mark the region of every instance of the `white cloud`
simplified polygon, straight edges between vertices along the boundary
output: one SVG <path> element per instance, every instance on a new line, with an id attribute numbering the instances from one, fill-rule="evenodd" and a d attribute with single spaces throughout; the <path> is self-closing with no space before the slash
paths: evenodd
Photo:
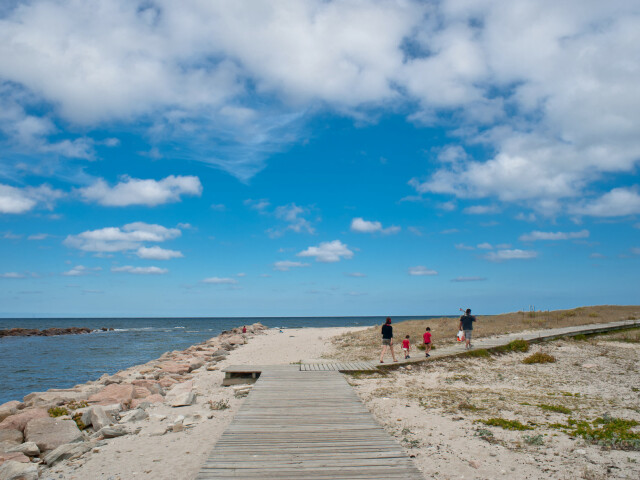
<path id="1" fill-rule="evenodd" d="M 37 234 L 33 234 L 27 237 L 28 240 L 36 241 L 41 240 L 43 240 L 49 237 L 51 235 L 44 233 L 41 233 Z"/>
<path id="2" fill-rule="evenodd" d="M 161 242 L 175 238 L 181 235 L 180 229 L 168 228 L 155 224 L 147 224 L 143 222 L 134 222 L 123 226 L 122 228 L 116 227 L 109 227 L 96 230 L 85 231 L 77 235 L 69 235 L 63 242 L 66 246 L 90 252 L 113 252 L 133 250 L 140 248 L 143 242 Z"/>
<path id="3" fill-rule="evenodd" d="M 585 229 L 577 232 L 550 232 L 534 231 L 530 233 L 521 235 L 519 238 L 520 241 L 526 242 L 530 242 L 542 240 L 553 240 L 551 241 L 574 239 L 589 238 L 589 231 Z"/>
<path id="4" fill-rule="evenodd" d="M 212 284 L 227 284 L 231 285 L 236 284 L 239 282 L 237 280 L 232 278 L 226 277 L 227 278 L 215 277 L 210 277 L 203 280 L 202 281 L 203 283 Z"/>
<path id="5" fill-rule="evenodd" d="M 479 244 L 477 246 L 478 249 L 485 249 L 489 250 L 494 248 L 493 247 L 490 243 L 486 242 Z"/>
<path id="6" fill-rule="evenodd" d="M 454 245 L 456 249 L 461 250 L 474 250 L 475 248 L 476 247 L 466 245 L 462 243 L 459 243 Z"/>
<path id="7" fill-rule="evenodd" d="M 457 277 L 453 279 L 452 278 L 452 282 L 470 282 L 483 281 L 488 280 L 484 277 L 476 276 L 462 277 L 464 276 L 460 277 Z"/>
<path id="8" fill-rule="evenodd" d="M 624 188 L 616 188 L 596 199 L 573 208 L 572 212 L 576 214 L 600 217 L 613 217 L 640 214 L 640 195 L 637 188 Z"/>
<path id="9" fill-rule="evenodd" d="M 299 257 L 315 257 L 316 261 L 326 263 L 331 263 L 340 261 L 342 258 L 349 259 L 353 257 L 353 252 L 349 249 L 347 245 L 338 240 L 327 242 L 323 242 L 316 246 L 312 246 L 297 254 Z"/>
<path id="10" fill-rule="evenodd" d="M 246 273 L 242 272 L 238 273 L 235 275 L 238 277 L 245 277 L 246 275 Z"/>
<path id="11" fill-rule="evenodd" d="M 479 215 L 490 214 L 499 212 L 499 208 L 494 205 L 477 205 L 473 206 L 466 207 L 463 211 L 463 213 L 474 215 Z"/>
<path id="12" fill-rule="evenodd" d="M 51 209 L 55 201 L 64 196 L 63 192 L 53 189 L 47 185 L 42 185 L 38 187 L 31 187 L 19 188 L 6 185 L 0 184 L 0 213 L 13 214 L 18 214 L 25 213 L 33 209 L 38 205 Z"/>
<path id="13" fill-rule="evenodd" d="M 594 259 L 601 259 L 606 258 L 606 256 L 600 253 L 594 252 L 589 255 L 589 258 Z"/>
<path id="14" fill-rule="evenodd" d="M 202 186 L 198 177 L 194 176 L 176 176 L 172 175 L 158 181 L 151 179 L 137 179 L 126 176 L 117 184 L 111 188 L 103 179 L 99 180 L 91 186 L 79 189 L 80 195 L 87 201 L 95 202 L 105 206 L 115 206 L 120 207 L 134 205 L 154 206 L 167 203 L 181 201 L 181 195 L 191 195 L 200 196 L 202 192 Z"/>
<path id="15" fill-rule="evenodd" d="M 154 266 L 144 267 L 123 266 L 121 267 L 115 267 L 111 268 L 111 271 L 117 273 L 127 273 L 141 275 L 158 275 L 165 274 L 169 271 L 167 269 Z"/>
<path id="16" fill-rule="evenodd" d="M 278 261 L 273 264 L 274 270 L 283 271 L 288 271 L 292 268 L 308 267 L 310 265 L 307 263 L 292 261 Z"/>
<path id="17" fill-rule="evenodd" d="M 243 203 L 245 204 L 244 205 L 254 210 L 256 210 L 260 212 L 263 212 L 271 205 L 269 201 L 266 199 L 255 200 L 251 199 L 246 199 Z"/>
<path id="18" fill-rule="evenodd" d="M 213 210 L 217 211 L 221 211 L 221 212 L 226 210 L 226 206 L 223 204 L 213 204 L 209 207 Z"/>
<path id="19" fill-rule="evenodd" d="M 67 276 L 81 276 L 88 275 L 92 272 L 99 271 L 103 269 L 100 267 L 88 268 L 82 265 L 77 265 L 70 270 L 62 273 L 62 275 Z"/>
<path id="20" fill-rule="evenodd" d="M 408 274 L 412 276 L 434 276 L 438 274 L 438 272 L 434 270 L 428 268 L 424 266 L 413 266 L 415 267 L 410 267 L 408 270 Z"/>
<path id="21" fill-rule="evenodd" d="M 352 272 L 348 273 L 345 273 L 346 276 L 358 278 L 366 277 L 367 276 L 363 273 L 359 272 Z"/>
<path id="22" fill-rule="evenodd" d="M 26 275 L 20 273 L 14 272 L 7 272 L 5 273 L 0 273 L 0 278 L 15 279 L 19 279 L 26 278 Z"/>
<path id="23" fill-rule="evenodd" d="M 145 259 L 162 260 L 168 260 L 174 258 L 182 258 L 183 254 L 179 251 L 172 250 L 168 249 L 164 249 L 158 246 L 151 247 L 141 247 L 136 251 L 136 255 L 141 258 Z"/>
<path id="24" fill-rule="evenodd" d="M 302 216 L 308 214 L 308 210 L 298 206 L 294 203 L 286 205 L 277 207 L 274 213 L 277 218 L 284 221 L 289 224 L 286 228 L 287 230 L 291 230 L 297 233 L 306 232 L 312 234 L 316 232 L 309 221 Z"/>
<path id="25" fill-rule="evenodd" d="M 408 231 L 417 236 L 423 236 L 423 234 L 420 228 L 418 227 L 413 226 L 409 226 L 408 229 Z"/>
<path id="26" fill-rule="evenodd" d="M 393 234 L 397 233 L 402 229 L 397 226 L 391 226 L 383 229 L 381 222 L 377 221 L 367 221 L 360 217 L 353 219 L 350 227 L 351 231 L 359 233 L 372 233 Z"/>
<path id="27" fill-rule="evenodd" d="M 486 259 L 493 262 L 500 262 L 509 260 L 520 259 L 532 259 L 537 257 L 538 253 L 535 251 L 524 250 L 518 249 L 502 249 L 504 250 L 493 251 L 488 253 L 483 257 Z"/>

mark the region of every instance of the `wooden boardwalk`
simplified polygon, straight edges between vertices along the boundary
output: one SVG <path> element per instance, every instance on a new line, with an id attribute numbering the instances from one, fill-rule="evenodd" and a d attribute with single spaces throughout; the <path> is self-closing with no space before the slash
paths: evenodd
<path id="1" fill-rule="evenodd" d="M 323 363 L 300 363 L 300 371 L 337 371 L 341 372 L 364 371 L 373 370 L 377 368 L 376 364 L 369 362 L 327 362 Z"/>
<path id="2" fill-rule="evenodd" d="M 415 480 L 424 478 L 397 442 L 384 431 L 361 402 L 353 390 L 338 371 L 301 371 L 299 365 L 266 367 L 231 424 L 220 439 L 196 478 L 200 480 L 211 479 L 311 479 L 315 480 L 344 479 L 394 479 Z"/>

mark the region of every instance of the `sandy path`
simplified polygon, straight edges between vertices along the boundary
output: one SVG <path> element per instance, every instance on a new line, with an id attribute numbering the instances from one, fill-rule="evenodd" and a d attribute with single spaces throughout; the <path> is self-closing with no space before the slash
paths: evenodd
<path id="1" fill-rule="evenodd" d="M 197 405 L 175 408 L 162 404 L 147 408 L 150 418 L 134 423 L 132 427 L 142 427 L 138 434 L 107 440 L 106 444 L 76 460 L 61 463 L 48 470 L 43 479 L 88 479 L 127 480 L 132 479 L 185 480 L 194 478 L 218 439 L 242 404 L 243 399 L 235 398 L 231 388 L 222 386 L 223 373 L 219 370 L 211 371 L 200 369 L 193 372 L 194 387 L 198 395 Z M 310 361 L 318 360 L 332 348 L 328 339 L 336 335 L 358 330 L 365 327 L 285 329 L 281 332 L 275 329 L 269 330 L 264 334 L 254 336 L 244 345 L 230 353 L 226 360 L 218 364 L 219 368 L 237 364 L 287 364 L 301 360 Z M 179 416 L 193 417 L 194 426 L 179 432 L 169 432 L 159 436 L 155 435 Z M 223 410 L 210 410 L 207 401 L 227 401 L 230 408 Z"/>

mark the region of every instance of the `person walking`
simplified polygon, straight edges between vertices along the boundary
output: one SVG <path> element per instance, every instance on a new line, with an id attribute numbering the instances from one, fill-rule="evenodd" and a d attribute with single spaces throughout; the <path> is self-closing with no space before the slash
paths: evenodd
<path id="1" fill-rule="evenodd" d="M 430 357 L 430 353 L 432 345 L 431 344 L 431 331 L 430 327 L 426 327 L 426 331 L 423 335 L 423 339 L 425 348 L 426 357 Z"/>
<path id="2" fill-rule="evenodd" d="M 392 357 L 394 362 L 398 362 L 397 361 L 393 347 L 393 329 L 391 325 L 391 318 L 387 316 L 385 324 L 381 327 L 382 341 L 382 350 L 380 358 L 380 363 L 384 363 L 383 359 L 388 347 L 390 349 Z"/>
<path id="3" fill-rule="evenodd" d="M 468 308 L 463 316 L 460 317 L 460 324 L 459 329 L 464 332 L 465 342 L 465 349 L 471 348 L 471 341 L 472 337 L 473 323 L 476 322 L 476 317 L 471 315 L 471 309 Z"/>

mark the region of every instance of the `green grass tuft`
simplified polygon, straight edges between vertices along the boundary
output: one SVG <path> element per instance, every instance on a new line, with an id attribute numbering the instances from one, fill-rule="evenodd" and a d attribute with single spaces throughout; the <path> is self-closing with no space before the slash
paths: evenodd
<path id="1" fill-rule="evenodd" d="M 533 428 L 527 425 L 525 425 L 516 420 L 508 420 L 501 418 L 492 418 L 487 420 L 481 420 L 481 422 L 489 426 L 495 426 L 500 427 L 507 430 L 516 430 L 521 431 L 528 430 L 532 430 Z"/>
<path id="2" fill-rule="evenodd" d="M 539 404 L 538 407 L 544 410 L 560 413 L 567 414 L 571 414 L 572 412 L 573 411 L 563 406 L 544 404 Z"/>
<path id="3" fill-rule="evenodd" d="M 488 350 L 484 349 L 479 349 L 477 350 L 470 350 L 465 353 L 466 356 L 474 358 L 490 358 L 491 356 Z"/>
<path id="4" fill-rule="evenodd" d="M 62 407 L 52 407 L 48 409 L 48 413 L 50 417 L 58 417 L 66 415 L 69 415 L 69 411 L 66 408 Z"/>
<path id="5" fill-rule="evenodd" d="M 553 363 L 556 361 L 555 357 L 549 354 L 541 352 L 537 352 L 525 358 L 521 363 L 528 364 L 532 364 Z"/>

